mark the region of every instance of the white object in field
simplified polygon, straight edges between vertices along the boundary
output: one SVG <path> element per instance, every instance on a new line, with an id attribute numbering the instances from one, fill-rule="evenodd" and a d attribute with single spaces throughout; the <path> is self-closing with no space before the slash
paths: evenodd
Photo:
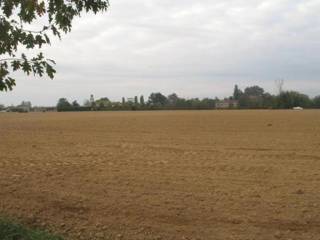
<path id="1" fill-rule="evenodd" d="M 299 107 L 294 107 L 293 110 L 303 110 L 303 108 L 298 106 Z"/>

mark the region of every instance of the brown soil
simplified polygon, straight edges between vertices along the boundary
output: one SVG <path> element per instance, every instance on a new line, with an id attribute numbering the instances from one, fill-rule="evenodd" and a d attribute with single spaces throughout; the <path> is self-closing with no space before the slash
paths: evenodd
<path id="1" fill-rule="evenodd" d="M 172 240 L 179 239 L 218 240 L 239 239 L 243 240 L 302 239 L 320 239 L 320 111 L 166 111 L 160 112 L 51 113 L 0 114 L 0 214 L 12 217 L 26 223 L 50 229 L 64 235 L 69 239 L 85 239 Z"/>

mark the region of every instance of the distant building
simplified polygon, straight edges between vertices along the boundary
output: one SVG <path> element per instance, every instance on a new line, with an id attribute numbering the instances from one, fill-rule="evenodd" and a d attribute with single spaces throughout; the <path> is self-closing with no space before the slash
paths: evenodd
<path id="1" fill-rule="evenodd" d="M 224 100 L 216 102 L 215 107 L 218 109 L 231 109 L 238 108 L 239 104 L 237 100 L 227 99 Z"/>

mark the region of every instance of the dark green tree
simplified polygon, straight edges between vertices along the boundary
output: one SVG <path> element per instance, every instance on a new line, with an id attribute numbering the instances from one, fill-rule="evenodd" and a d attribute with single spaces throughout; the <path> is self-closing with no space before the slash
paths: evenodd
<path id="1" fill-rule="evenodd" d="M 190 103 L 190 107 L 193 109 L 197 109 L 201 108 L 201 100 L 200 102 L 199 98 L 193 98 L 188 100 Z"/>
<path id="2" fill-rule="evenodd" d="M 313 100 L 313 106 L 316 108 L 320 108 L 320 95 L 318 96 L 316 96 Z"/>
<path id="3" fill-rule="evenodd" d="M 178 98 L 178 99 L 175 106 L 180 109 L 188 108 L 188 103 L 186 99 L 184 98 Z"/>
<path id="4" fill-rule="evenodd" d="M 99 108 L 103 108 L 107 107 L 111 105 L 111 101 L 108 99 L 110 98 L 104 97 L 102 98 L 101 98 L 95 101 L 95 105 L 99 107 Z"/>
<path id="5" fill-rule="evenodd" d="M 139 104 L 138 100 L 138 96 L 135 96 L 134 99 L 134 104 L 137 105 Z"/>
<path id="6" fill-rule="evenodd" d="M 176 106 L 179 99 L 178 95 L 175 93 L 171 93 L 173 94 L 168 95 L 168 102 L 170 106 Z"/>
<path id="7" fill-rule="evenodd" d="M 242 108 L 263 108 L 264 89 L 258 86 L 253 86 L 245 88 L 244 93 L 240 95 L 239 100 L 239 106 Z"/>
<path id="8" fill-rule="evenodd" d="M 264 92 L 264 89 L 258 86 L 253 86 L 245 88 L 244 93 L 247 96 L 261 96 L 259 97 L 263 96 Z"/>
<path id="9" fill-rule="evenodd" d="M 77 108 L 81 107 L 80 106 L 80 105 L 76 100 L 72 102 L 72 107 Z"/>
<path id="10" fill-rule="evenodd" d="M 57 110 L 60 111 L 67 111 L 71 109 L 72 107 L 72 106 L 66 98 L 60 98 L 58 101 L 57 106 Z"/>
<path id="11" fill-rule="evenodd" d="M 55 36 L 61 38 L 61 33 L 67 33 L 71 31 L 73 19 L 84 11 L 96 13 L 100 11 L 106 11 L 109 5 L 108 0 L 1 0 L 0 3 L 0 91 L 6 91 L 11 90 L 16 84 L 15 79 L 10 76 L 10 73 L 21 70 L 28 75 L 32 73 L 41 77 L 45 75 L 52 79 L 56 71 L 53 66 L 55 63 L 54 61 L 45 57 L 42 52 L 39 52 L 32 57 L 24 53 L 17 55 L 17 49 L 41 49 L 42 45 L 50 45 L 50 32 Z M 26 29 L 31 25 L 35 23 L 43 22 L 45 24 L 37 30 Z"/>
<path id="12" fill-rule="evenodd" d="M 295 107 L 300 107 L 307 108 L 312 106 L 312 102 L 308 96 L 304 94 L 294 91 L 284 91 L 279 95 L 278 100 L 278 107 L 287 109 Z"/>
<path id="13" fill-rule="evenodd" d="M 262 99 L 262 108 L 268 108 L 266 109 L 276 108 L 277 104 L 277 97 L 273 95 L 272 95 L 269 93 L 264 93 Z"/>
<path id="14" fill-rule="evenodd" d="M 239 100 L 241 96 L 243 93 L 238 87 L 238 85 L 235 85 L 234 89 L 233 98 L 235 100 Z"/>
<path id="15" fill-rule="evenodd" d="M 143 105 L 145 104 L 144 96 L 142 94 L 140 97 L 140 104 Z"/>
<path id="16" fill-rule="evenodd" d="M 157 93 L 151 93 L 151 95 L 149 97 L 149 102 L 151 105 L 158 106 L 165 106 L 167 104 L 168 100 L 164 95 L 159 92 Z"/>
<path id="17" fill-rule="evenodd" d="M 217 102 L 213 99 L 207 98 L 205 98 L 201 100 L 201 104 L 202 108 L 204 108 L 208 109 L 216 107 L 215 106 L 215 102 Z"/>

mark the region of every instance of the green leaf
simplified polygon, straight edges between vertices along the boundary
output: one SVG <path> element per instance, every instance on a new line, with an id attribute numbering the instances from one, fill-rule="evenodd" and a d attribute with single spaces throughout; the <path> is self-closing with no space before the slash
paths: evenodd
<path id="1" fill-rule="evenodd" d="M 54 75 L 56 72 L 55 68 L 54 70 L 53 67 L 49 64 L 47 63 L 46 66 L 46 72 L 48 76 L 52 79 L 54 78 Z"/>
<path id="2" fill-rule="evenodd" d="M 24 61 L 22 65 L 22 70 L 26 73 L 27 73 L 28 76 L 32 70 L 31 67 L 31 66 L 28 61 Z"/>
<path id="3" fill-rule="evenodd" d="M 14 71 L 15 71 L 19 69 L 21 65 L 20 66 L 20 61 L 16 60 L 14 60 L 11 64 Z"/>

